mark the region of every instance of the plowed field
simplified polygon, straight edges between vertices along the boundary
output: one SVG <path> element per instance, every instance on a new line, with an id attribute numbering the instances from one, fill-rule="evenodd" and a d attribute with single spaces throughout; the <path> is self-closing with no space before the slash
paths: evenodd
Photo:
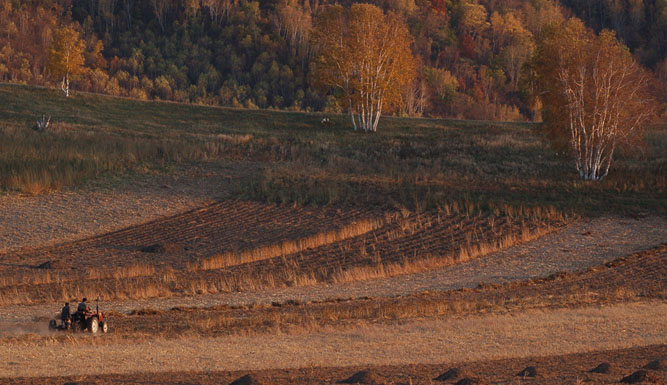
<path id="1" fill-rule="evenodd" d="M 337 228 L 371 216 L 371 212 L 354 209 L 339 210 L 331 209 L 308 209 L 297 206 L 277 205 L 267 205 L 253 202 L 223 201 L 177 215 L 75 242 L 61 244 L 56 246 L 22 251 L 0 255 L 3 267 L 33 267 L 48 261 L 55 261 L 60 270 L 83 270 L 90 268 L 131 266 L 137 263 L 178 267 L 190 262 L 225 252 L 235 252 L 302 238 Z M 141 250 L 152 245 L 160 245 L 166 248 L 165 252 L 147 251 Z"/>
<path id="2" fill-rule="evenodd" d="M 341 298 L 307 303 L 292 301 L 260 306 L 215 306 L 203 308 L 189 307 L 175 307 L 167 311 L 147 309 L 134 311 L 130 314 L 111 313 L 114 335 L 135 338 L 149 335 L 155 337 L 185 335 L 215 336 L 228 334 L 271 333 L 276 329 L 288 331 L 304 327 L 309 328 L 355 325 L 368 322 L 391 323 L 398 319 L 403 320 L 426 317 L 463 316 L 560 307 L 610 304 L 628 301 L 667 299 L 667 244 L 660 247 L 621 258 L 577 272 L 556 274 L 549 277 L 508 283 L 501 285 L 483 285 L 475 289 L 468 289 L 416 294 L 391 298 L 384 297 L 362 298 L 347 300 Z"/>
<path id="3" fill-rule="evenodd" d="M 98 338 L 82 334 L 41 335 L 37 332 L 2 338 L 6 369 L 11 372 L 28 362 L 44 376 L 77 373 L 74 377 L 12 379 L 17 384 L 55 383 L 73 380 L 97 383 L 211 383 L 228 383 L 249 372 L 160 372 L 166 369 L 180 371 L 207 365 L 222 368 L 284 368 L 254 371 L 252 376 L 266 384 L 333 384 L 363 370 L 369 370 L 385 383 L 431 384 L 434 378 L 453 367 L 462 368 L 466 376 L 504 384 L 520 380 L 516 373 L 528 366 L 534 366 L 538 372 L 532 382 L 548 384 L 576 383 L 582 379 L 598 383 L 615 383 L 653 360 L 664 359 L 664 300 L 667 294 L 666 263 L 667 245 L 655 249 L 631 255 L 579 272 L 502 285 L 485 285 L 473 290 L 461 290 L 393 298 L 368 298 L 307 304 L 287 303 L 261 307 L 176 308 L 169 311 L 138 311 L 131 314 L 107 314 L 115 329 L 112 334 Z M 91 368 L 77 369 L 79 365 L 65 362 L 60 365 L 52 363 L 69 348 L 73 355 L 85 356 L 85 349 L 117 354 L 122 364 L 106 362 L 99 353 L 93 365 L 97 374 L 110 373 L 94 379 L 85 375 Z M 658 384 L 665 379 L 665 371 L 651 369 L 647 372 Z M 612 363 L 608 373 L 587 372 L 602 362 Z M 139 366 L 153 361 L 158 362 L 156 373 L 141 373 L 147 368 Z M 645 347 L 592 352 L 592 348 L 603 349 L 650 345 Z M 516 357 L 511 359 L 487 361 L 481 357 Z M 310 368 L 305 357 L 310 357 L 315 364 Z M 324 362 L 332 362 L 338 368 L 328 368 Z M 284 358 L 275 353 L 284 348 Z M 587 352 L 561 356 L 565 352 Z M 121 370 L 123 364 L 135 369 Z M 401 345 L 412 354 L 405 355 Z"/>
<path id="4" fill-rule="evenodd" d="M 110 298 L 142 298 L 183 294 L 196 294 L 356 280 L 422 270 L 462 260 L 539 235 L 563 224 L 560 220 L 549 223 L 483 215 L 380 213 L 362 209 L 309 208 L 235 201 L 216 203 L 178 215 L 75 242 L 0 255 L 0 297 L 3 303 L 37 302 L 63 300 L 82 296 Z"/>

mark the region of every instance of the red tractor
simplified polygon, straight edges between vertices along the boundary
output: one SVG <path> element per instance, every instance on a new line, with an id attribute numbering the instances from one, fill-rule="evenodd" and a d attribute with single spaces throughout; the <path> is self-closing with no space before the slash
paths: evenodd
<path id="1" fill-rule="evenodd" d="M 102 313 L 99 309 L 99 298 L 96 302 L 96 307 L 95 311 L 78 311 L 70 315 L 70 316 L 62 325 L 58 325 L 56 320 L 49 320 L 49 330 L 58 330 L 65 331 L 69 330 L 74 331 L 81 331 L 83 332 L 88 331 L 92 334 L 97 334 L 100 330 L 104 333 L 108 333 L 108 324 L 104 318 Z"/>

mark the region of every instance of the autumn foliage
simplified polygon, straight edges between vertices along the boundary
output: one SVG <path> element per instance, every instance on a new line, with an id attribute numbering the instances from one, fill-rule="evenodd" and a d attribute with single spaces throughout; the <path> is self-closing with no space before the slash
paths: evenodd
<path id="1" fill-rule="evenodd" d="M 543 93 L 544 117 L 552 140 L 557 144 L 568 144 L 574 158 L 575 166 L 581 177 L 586 180 L 601 180 L 607 175 L 615 153 L 619 146 L 629 144 L 641 138 L 642 131 L 653 114 L 654 105 L 649 88 L 649 76 L 633 58 L 628 49 L 616 39 L 615 33 L 605 30 L 597 36 L 585 27 L 579 19 L 572 18 L 568 22 L 552 26 L 545 30 L 545 35 L 540 44 L 537 59 L 537 68 Z"/>
<path id="2" fill-rule="evenodd" d="M 339 100 L 349 112 L 355 130 L 376 131 L 382 111 L 391 110 L 400 107 L 402 91 L 414 80 L 416 64 L 410 49 L 411 37 L 407 27 L 398 15 L 391 13 L 385 15 L 381 9 L 369 4 L 356 4 L 348 9 L 338 5 L 331 6 L 317 17 L 313 34 L 313 43 L 318 52 L 312 77 L 321 88 L 331 88 L 339 91 Z"/>
<path id="3" fill-rule="evenodd" d="M 71 26 L 65 26 L 55 31 L 55 36 L 50 48 L 47 68 L 54 77 L 61 80 L 61 88 L 66 97 L 69 96 L 70 84 L 70 79 L 81 75 L 84 71 L 84 57 L 85 43 L 79 37 L 79 33 Z"/>
<path id="4" fill-rule="evenodd" d="M 305 111 L 341 112 L 348 102 L 341 99 L 341 94 L 323 93 L 319 79 L 312 73 L 321 52 L 311 44 L 316 21 L 336 3 L 342 4 L 348 17 L 352 7 L 370 3 L 383 10 L 382 21 L 400 20 L 407 30 L 411 54 L 417 60 L 416 79 L 401 90 L 400 109 L 383 100 L 382 114 L 510 121 L 540 120 L 540 103 L 533 79 L 534 68 L 527 68 L 536 46 L 536 41 L 545 26 L 562 20 L 572 10 L 595 30 L 613 27 L 632 53 L 658 74 L 656 88 L 667 89 L 664 30 L 667 23 L 664 3 L 651 0 L 624 1 L 612 0 L 571 1 L 567 0 L 358 0 L 340 2 L 333 0 L 122 0 L 0 0 L 0 81 L 61 87 L 66 72 L 48 70 L 47 65 L 58 30 L 71 26 L 85 45 L 83 71 L 69 78 L 72 89 L 142 99 L 167 100 L 200 104 Z M 667 99 L 662 95 L 663 109 L 667 108 Z"/>

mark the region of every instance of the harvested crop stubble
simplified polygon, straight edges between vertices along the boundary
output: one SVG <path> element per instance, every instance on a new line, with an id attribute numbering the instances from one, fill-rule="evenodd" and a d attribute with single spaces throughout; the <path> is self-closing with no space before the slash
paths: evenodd
<path id="1" fill-rule="evenodd" d="M 84 241 L 58 246 L 54 253 L 76 252 L 73 259 L 82 258 L 97 250 L 104 250 L 111 260 L 126 259 L 133 255 L 149 260 L 161 261 L 162 266 L 140 264 L 114 268 L 107 272 L 89 269 L 83 274 L 23 271 L 25 283 L 19 285 L 12 277 L 0 282 L 0 291 L 5 302 L 57 300 L 80 296 L 86 293 L 107 298 L 144 298 L 185 293 L 191 294 L 214 293 L 309 285 L 324 282 L 336 283 L 405 274 L 459 262 L 505 247 L 532 239 L 561 226 L 561 221 L 548 222 L 487 215 L 448 215 L 443 213 L 386 215 L 380 219 L 356 219 L 368 213 L 352 210 L 348 216 L 335 211 L 341 219 L 328 225 L 334 230 L 316 234 L 317 211 L 305 212 L 300 208 L 293 214 L 302 219 L 282 232 L 277 228 L 270 231 L 257 244 L 249 244 L 235 234 L 243 234 L 243 226 L 232 227 L 229 234 L 221 237 L 246 247 L 246 251 L 202 258 L 186 250 L 185 258 L 205 261 L 200 263 L 164 265 L 166 261 L 183 256 L 151 253 L 107 246 L 112 239 L 117 244 L 136 243 L 147 231 L 141 226 Z M 180 244 L 209 244 L 208 252 L 220 246 L 214 243 L 221 238 L 217 230 L 221 219 L 214 216 L 213 224 L 203 221 L 196 223 L 197 232 L 186 231 L 187 236 L 178 233 L 179 225 L 172 225 L 169 231 L 179 235 Z M 283 217 L 289 213 L 279 206 L 248 205 L 257 211 L 280 210 Z M 302 231 L 312 234 L 300 239 L 284 241 L 281 237 L 303 235 Z M 260 224 L 265 228 L 269 226 L 279 227 L 282 222 L 277 219 L 271 224 Z M 182 218 L 172 217 L 166 221 L 184 223 Z M 265 246 L 266 239 L 278 240 L 277 244 Z M 163 231 L 160 240 L 164 242 L 168 239 Z M 213 269 L 216 264 L 232 266 Z M 190 216 L 202 210 L 185 214 Z M 152 229 L 155 223 L 145 225 Z"/>
<path id="2" fill-rule="evenodd" d="M 496 313 L 517 312 L 527 309 L 542 309 L 613 304 L 651 299 L 659 301 L 667 296 L 667 264 L 663 264 L 667 253 L 667 245 L 655 249 L 631 255 L 578 272 L 557 274 L 548 277 L 499 285 L 485 285 L 475 289 L 455 290 L 440 292 L 418 293 L 406 296 L 348 299 L 336 299 L 303 303 L 292 301 L 263 305 L 244 306 L 176 307 L 165 311 L 150 309 L 134 312 L 129 316 L 113 314 L 113 320 L 116 333 L 121 336 L 131 336 L 135 333 L 150 335 L 204 335 L 273 333 L 277 330 L 287 333 L 298 333 L 332 327 L 347 327 L 360 324 L 377 323 L 389 323 L 400 320 Z M 659 368 L 659 360 L 650 364 L 650 368 Z"/>
<path id="3" fill-rule="evenodd" d="M 211 204 L 185 213 L 83 240 L 43 248 L 0 254 L 0 288 L 18 290 L 23 285 L 64 284 L 63 291 L 87 280 L 124 280 L 113 284 L 128 288 L 129 280 L 140 277 L 158 277 L 160 284 L 174 279 L 174 271 L 189 269 L 211 268 L 214 264 L 225 265 L 251 260 L 271 258 L 328 242 L 344 239 L 381 226 L 385 219 L 368 211 L 351 208 L 346 210 L 327 208 L 318 209 L 235 201 L 225 201 Z M 34 267 L 44 266 L 45 258 L 52 268 L 38 270 Z M 226 258 L 217 257 L 221 252 Z M 148 292 L 155 291 L 146 286 Z"/>

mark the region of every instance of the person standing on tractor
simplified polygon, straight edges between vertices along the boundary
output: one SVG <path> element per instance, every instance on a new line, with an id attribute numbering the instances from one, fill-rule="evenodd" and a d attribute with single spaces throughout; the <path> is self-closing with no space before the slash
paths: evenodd
<path id="1" fill-rule="evenodd" d="M 64 306 L 61 310 L 61 324 L 63 327 L 67 327 L 67 323 L 69 322 L 71 312 L 70 309 L 69 304 L 67 301 Z"/>

